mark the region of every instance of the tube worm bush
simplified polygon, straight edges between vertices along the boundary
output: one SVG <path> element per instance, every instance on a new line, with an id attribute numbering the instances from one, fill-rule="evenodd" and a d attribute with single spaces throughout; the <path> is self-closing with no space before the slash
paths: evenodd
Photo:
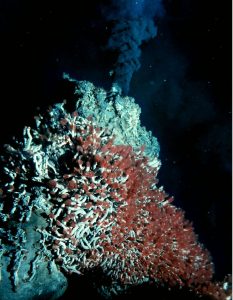
<path id="1" fill-rule="evenodd" d="M 93 85 L 84 82 L 77 85 L 76 93 L 78 100 L 74 112 L 67 112 L 64 102 L 51 107 L 45 114 L 36 116 L 36 128 L 25 127 L 23 141 L 16 140 L 14 144 L 6 146 L 6 154 L 1 158 L 3 167 L 1 185 L 1 234 L 4 241 L 1 254 L 6 255 L 14 251 L 13 269 L 12 273 L 13 285 L 18 286 L 14 271 L 19 268 L 23 251 L 22 234 L 24 234 L 22 224 L 29 221 L 34 211 L 46 221 L 46 225 L 35 228 L 41 235 L 40 259 L 50 259 L 65 273 L 85 274 L 91 270 L 100 269 L 103 278 L 101 285 L 95 284 L 101 293 L 108 298 L 125 290 L 129 287 L 146 282 L 150 282 L 160 286 L 166 285 L 170 287 L 185 286 L 201 295 L 209 295 L 214 299 L 226 299 L 226 294 L 223 286 L 211 282 L 213 274 L 213 266 L 209 254 L 198 241 L 190 222 L 185 220 L 183 211 L 172 205 L 173 198 L 168 196 L 162 187 L 158 187 L 157 175 L 160 165 L 157 152 L 147 150 L 156 142 L 138 123 L 137 105 L 128 99 L 123 102 L 119 93 L 105 94 L 103 112 L 97 116 L 92 112 L 93 106 L 101 107 L 100 92 Z M 118 128 L 109 126 L 110 114 L 118 115 L 119 121 Z M 120 114 L 128 104 L 132 109 L 124 112 L 128 117 L 124 124 L 124 117 L 119 117 Z M 143 142 L 138 142 L 140 135 L 144 135 Z M 127 142 L 134 135 L 134 140 L 131 144 Z M 14 243 L 9 249 L 9 244 L 13 239 Z M 89 110 L 91 116 L 86 116 Z M 128 130 L 131 125 L 132 131 Z"/>

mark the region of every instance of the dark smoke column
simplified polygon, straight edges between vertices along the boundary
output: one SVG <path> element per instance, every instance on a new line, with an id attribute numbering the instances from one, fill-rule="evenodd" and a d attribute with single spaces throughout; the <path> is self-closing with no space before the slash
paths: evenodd
<path id="1" fill-rule="evenodd" d="M 112 33 L 108 41 L 107 48 L 117 52 L 118 57 L 112 72 L 113 79 L 119 86 L 122 90 L 124 94 L 128 94 L 131 79 L 134 72 L 140 68 L 140 60 L 141 51 L 140 47 L 143 42 L 155 37 L 157 33 L 157 28 L 154 22 L 154 17 L 162 16 L 163 12 L 163 8 L 160 0 L 118 0 L 113 0 L 109 6 L 103 10 L 105 18 L 113 23 Z"/>

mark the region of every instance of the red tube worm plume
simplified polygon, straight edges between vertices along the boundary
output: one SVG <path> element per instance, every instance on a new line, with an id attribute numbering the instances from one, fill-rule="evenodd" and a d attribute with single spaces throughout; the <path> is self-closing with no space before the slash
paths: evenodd
<path id="1" fill-rule="evenodd" d="M 224 290 L 220 285 L 211 283 L 213 268 L 207 251 L 198 243 L 191 224 L 185 220 L 183 212 L 170 203 L 174 200 L 168 197 L 162 187 L 157 187 L 156 177 L 158 170 L 144 154 L 143 149 L 133 150 L 131 146 L 125 145 L 114 145 L 114 137 L 109 135 L 107 131 L 96 126 L 91 119 L 87 120 L 79 117 L 76 113 L 60 120 L 60 126 L 69 132 L 57 148 L 63 155 L 59 158 L 60 164 L 56 177 L 48 182 L 48 192 L 52 205 L 51 212 L 48 216 L 50 225 L 42 232 L 44 241 L 47 249 L 51 250 L 61 268 L 70 273 L 74 272 L 80 274 L 84 273 L 92 268 L 99 267 L 105 276 L 109 278 L 112 283 L 109 294 L 136 284 L 149 281 L 159 285 L 178 286 L 185 286 L 201 295 L 210 295 L 214 299 L 227 299 Z M 51 132 L 47 136 L 51 139 Z M 59 135 L 55 137 L 59 142 Z"/>

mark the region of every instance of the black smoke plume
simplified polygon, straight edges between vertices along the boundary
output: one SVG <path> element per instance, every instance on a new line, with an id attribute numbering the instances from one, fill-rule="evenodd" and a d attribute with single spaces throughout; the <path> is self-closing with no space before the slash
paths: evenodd
<path id="1" fill-rule="evenodd" d="M 102 10 L 106 19 L 112 23 L 112 32 L 107 44 L 107 49 L 117 52 L 117 60 L 112 71 L 109 73 L 113 76 L 113 81 L 117 83 L 124 93 L 127 94 L 130 86 L 130 82 L 134 72 L 140 68 L 140 60 L 141 51 L 140 47 L 142 43 L 149 40 L 157 35 L 157 28 L 155 22 L 155 18 L 163 15 L 164 11 L 161 0 L 112 0 L 111 3 Z"/>

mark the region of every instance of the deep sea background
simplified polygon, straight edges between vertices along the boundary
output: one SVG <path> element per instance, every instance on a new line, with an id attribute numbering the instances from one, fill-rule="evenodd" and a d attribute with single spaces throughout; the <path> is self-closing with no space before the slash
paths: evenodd
<path id="1" fill-rule="evenodd" d="M 158 36 L 142 45 L 141 68 L 133 75 L 129 95 L 134 97 L 142 110 L 141 122 L 158 138 L 161 149 L 160 155 L 162 166 L 159 175 L 160 182 L 168 193 L 175 196 L 175 204 L 186 211 L 186 217 L 191 220 L 200 240 L 211 252 L 215 265 L 216 279 L 222 280 L 226 274 L 231 273 L 231 106 L 231 1 L 191 0 L 166 0 L 164 4 L 165 10 L 164 16 L 156 21 L 158 28 Z M 113 68 L 115 53 L 106 50 L 105 46 L 111 33 L 111 26 L 100 13 L 100 6 L 108 1 L 58 1 L 0 0 L 0 62 L 1 70 L 0 93 L 0 131 L 1 145 L 10 141 L 12 136 L 20 134 L 24 126 L 33 124 L 33 115 L 36 115 L 39 107 L 43 110 L 48 106 L 71 96 L 72 86 L 62 81 L 62 73 L 66 72 L 78 80 L 87 80 L 105 88 L 110 88 L 112 82 L 108 72 Z M 77 285 L 76 278 L 70 278 L 71 286 L 62 299 L 79 299 L 81 294 L 85 292 L 85 297 L 94 297 L 100 299 L 90 287 L 87 279 L 81 279 Z M 159 294 L 160 299 L 171 299 L 174 294 L 146 287 L 133 291 L 133 295 L 140 295 L 144 297 Z M 179 294 L 180 299 L 187 299 L 185 295 Z"/>

